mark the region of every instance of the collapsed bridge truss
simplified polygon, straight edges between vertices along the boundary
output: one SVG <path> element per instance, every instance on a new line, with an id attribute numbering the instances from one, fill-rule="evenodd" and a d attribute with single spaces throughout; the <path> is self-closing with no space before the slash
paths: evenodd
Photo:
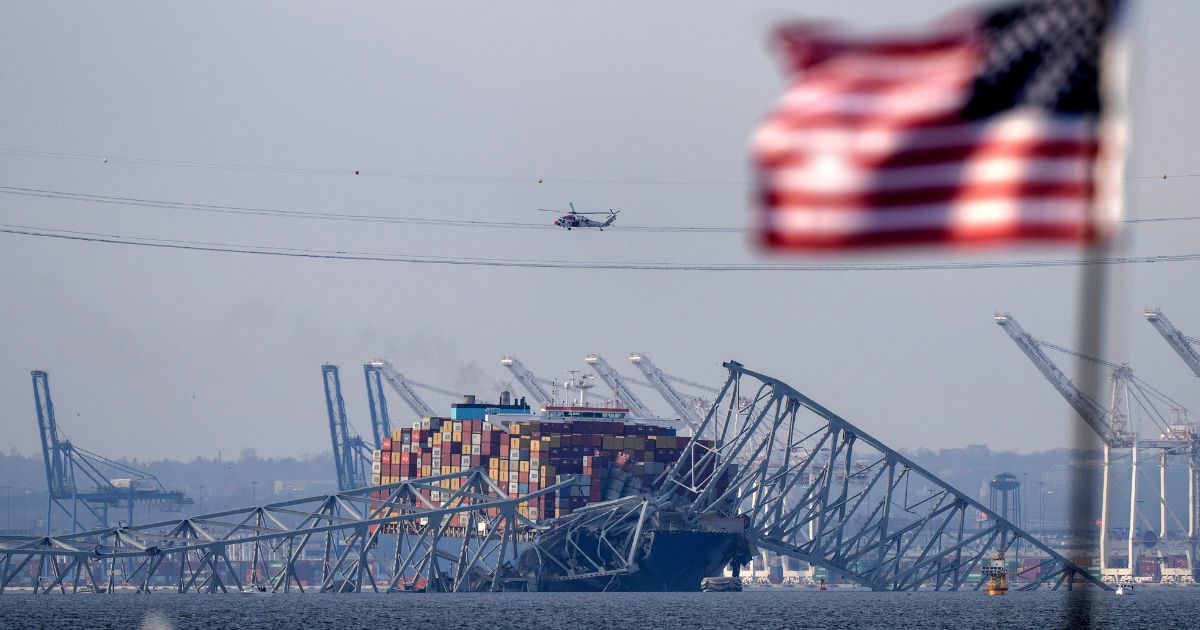
<path id="1" fill-rule="evenodd" d="M 1030 590 L 1048 582 L 1055 586 L 1083 581 L 1105 588 L 1098 579 L 1005 519 L 785 383 L 728 362 L 729 377 L 701 429 L 717 436 L 714 447 L 691 449 L 685 461 L 665 473 L 659 492 L 660 501 L 682 511 L 692 522 L 707 514 L 744 515 L 749 521 L 747 536 L 753 545 L 831 569 L 875 590 L 958 589 L 968 584 L 977 589 L 983 581 L 966 582 L 995 550 L 1012 557 L 1019 547 L 1039 562 L 1020 568 L 1017 577 Z"/>
<path id="2" fill-rule="evenodd" d="M 475 469 L 464 472 L 132 527 L 118 527 L 53 537 L 0 537 L 0 592 L 29 580 L 35 593 L 113 592 L 119 586 L 147 592 L 169 580 L 175 592 L 281 591 L 306 590 L 296 565 L 303 560 L 319 559 L 319 577 L 308 588 L 327 592 L 418 589 L 429 591 L 503 590 L 506 580 L 521 580 L 515 569 L 519 539 L 528 537 L 539 527 L 518 512 L 519 505 L 560 488 L 563 483 L 520 497 L 510 497 L 482 471 Z M 376 578 L 380 567 L 388 568 L 386 585 Z M 379 545 L 389 537 L 393 544 Z"/>
<path id="3" fill-rule="evenodd" d="M 696 433 L 713 439 L 691 441 L 676 464 L 662 474 L 652 488 L 632 496 L 586 506 L 562 518 L 535 523 L 520 514 L 519 505 L 572 484 L 570 479 L 522 497 L 510 497 L 480 469 L 136 527 L 113 528 L 56 537 L 0 538 L 0 593 L 33 571 L 35 592 L 111 591 L 120 584 L 145 592 L 169 573 L 174 591 L 305 590 L 296 565 L 303 558 L 320 558 L 320 576 L 308 588 L 328 592 L 377 590 L 481 591 L 572 588 L 570 583 L 616 585 L 642 571 L 655 537 L 683 532 L 711 538 L 716 566 L 737 562 L 750 549 L 768 550 L 828 569 L 875 590 L 953 590 L 982 587 L 981 572 L 992 552 L 1025 559 L 1014 576 L 1015 587 L 1025 590 L 1087 583 L 1106 589 L 1100 580 L 1005 519 L 785 383 L 728 362 L 728 378 Z M 249 586 L 229 560 L 235 554 L 251 567 Z M 736 534 L 714 531 L 712 523 L 739 523 Z"/>
<path id="4" fill-rule="evenodd" d="M 706 532 L 706 521 L 742 519 L 746 547 L 772 551 L 823 567 L 874 590 L 954 590 L 983 587 L 982 570 L 994 552 L 1023 561 L 1013 579 L 1020 590 L 1088 584 L 1108 589 L 1099 579 L 1004 518 L 785 383 L 728 362 L 729 378 L 696 433 L 715 437 L 710 446 L 694 439 L 678 462 L 660 477 L 653 492 L 637 501 L 627 499 L 589 506 L 538 536 L 546 547 L 551 540 L 585 570 L 563 573 L 557 565 L 547 567 L 557 581 L 636 572 L 636 557 L 645 547 L 643 533 L 667 526 Z"/>

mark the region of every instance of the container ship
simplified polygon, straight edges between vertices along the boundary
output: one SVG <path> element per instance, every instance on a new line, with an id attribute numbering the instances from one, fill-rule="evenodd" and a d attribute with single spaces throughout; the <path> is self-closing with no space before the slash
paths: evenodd
<path id="1" fill-rule="evenodd" d="M 519 506 L 520 514 L 535 522 L 564 517 L 585 506 L 650 492 L 661 475 L 684 454 L 693 438 L 678 434 L 679 422 L 660 418 L 629 418 L 629 409 L 578 402 L 543 406 L 536 413 L 524 399 L 514 400 L 504 391 L 498 403 L 477 402 L 472 395 L 451 406 L 449 417 L 427 417 L 407 428 L 396 429 L 373 456 L 372 482 L 375 486 L 483 468 L 510 496 L 522 496 L 573 478 L 572 484 L 554 494 L 546 494 Z M 644 532 L 645 548 L 636 571 L 616 582 L 609 579 L 556 581 L 553 590 L 581 590 L 696 591 L 705 576 L 718 575 L 736 554 L 742 539 L 741 528 L 725 523 L 699 530 L 686 528 L 681 522 L 656 522 Z M 428 491 L 431 501 L 443 500 L 456 488 L 457 480 L 445 480 L 446 497 L 436 490 Z"/>

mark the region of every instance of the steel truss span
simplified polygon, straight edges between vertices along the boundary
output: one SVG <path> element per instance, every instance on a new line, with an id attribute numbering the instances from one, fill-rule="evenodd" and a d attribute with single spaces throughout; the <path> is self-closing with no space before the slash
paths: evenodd
<path id="1" fill-rule="evenodd" d="M 535 523 L 518 513 L 520 504 L 571 485 L 570 479 L 522 497 L 510 497 L 480 469 L 135 527 L 112 528 L 56 537 L 0 538 L 0 591 L 32 582 L 36 592 L 110 592 L 116 587 L 214 592 L 237 590 L 401 591 L 604 590 L 627 588 L 656 574 L 653 590 L 696 589 L 699 584 L 665 583 L 691 559 L 672 552 L 677 542 L 705 557 L 695 571 L 710 571 L 744 562 L 756 550 L 772 551 L 823 567 L 873 589 L 901 591 L 979 589 L 992 552 L 1022 561 L 1012 581 L 1020 590 L 1088 584 L 1107 589 L 1101 581 L 1011 523 L 785 383 L 728 362 L 728 378 L 695 434 L 676 464 L 664 472 L 650 489 L 611 501 L 593 504 L 558 519 Z M 316 558 L 321 570 L 305 584 L 296 565 Z"/>
<path id="2" fill-rule="evenodd" d="M 110 528 L 55 537 L 0 537 L 0 592 L 32 582 L 34 593 L 112 592 L 120 587 L 143 592 L 165 589 L 180 593 L 199 592 L 318 590 L 324 592 L 397 591 L 415 589 L 430 591 L 498 591 L 527 583 L 515 570 L 520 555 L 517 543 L 532 536 L 540 527 L 517 512 L 521 504 L 571 483 L 567 481 L 521 497 L 510 497 L 480 469 L 464 472 L 132 527 Z M 306 588 L 296 567 L 301 560 L 319 558 L 319 579 Z M 389 569 L 386 584 L 376 579 L 379 566 Z"/>
<path id="3" fill-rule="evenodd" d="M 689 448 L 689 455 L 664 474 L 657 501 L 681 511 L 691 523 L 707 515 L 742 516 L 748 521 L 746 536 L 752 545 L 845 574 L 849 579 L 876 590 L 952 590 L 982 587 L 983 579 L 973 579 L 993 551 L 1039 559 L 1019 569 L 1016 578 L 1022 589 L 1035 589 L 1047 583 L 1055 587 L 1087 583 L 1107 589 L 1101 581 L 1005 519 L 785 383 L 728 362 L 729 377 L 698 433 L 717 436 L 713 448 Z"/>

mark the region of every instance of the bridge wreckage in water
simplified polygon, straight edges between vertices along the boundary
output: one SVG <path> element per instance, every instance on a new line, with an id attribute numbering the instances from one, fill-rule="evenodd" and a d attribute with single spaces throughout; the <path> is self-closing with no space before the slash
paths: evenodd
<path id="1" fill-rule="evenodd" d="M 1108 588 L 1096 578 L 1032 536 L 785 383 L 729 361 L 727 381 L 695 434 L 710 439 L 711 447 L 694 438 L 679 461 L 640 494 L 589 505 L 563 517 L 536 523 L 519 513 L 521 504 L 564 488 L 568 481 L 522 496 L 510 496 L 480 469 L 144 525 L 119 527 L 57 536 L 0 538 L 0 590 L 30 583 L 36 592 L 111 592 L 118 589 L 226 592 L 230 590 L 319 591 L 698 590 L 702 578 L 746 561 L 754 550 L 766 550 L 824 567 L 873 590 L 953 590 L 983 587 L 979 574 L 993 552 L 1008 553 L 1018 546 L 1032 559 L 1013 577 L 1020 590 L 1085 584 Z M 449 478 L 459 487 L 434 502 L 425 496 Z M 303 577 L 299 564 L 318 560 L 315 574 Z"/>

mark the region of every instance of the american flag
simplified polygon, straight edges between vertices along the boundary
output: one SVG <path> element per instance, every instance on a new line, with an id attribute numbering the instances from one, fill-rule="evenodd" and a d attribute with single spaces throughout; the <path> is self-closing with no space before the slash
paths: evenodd
<path id="1" fill-rule="evenodd" d="M 768 247 L 803 249 L 927 243 L 971 243 L 1032 239 L 1087 241 L 1103 236 L 1119 210 L 1120 159 L 1123 140 L 1111 106 L 1102 57 L 1111 56 L 1117 0 L 1046 0 L 955 16 L 920 36 L 856 38 L 827 25 L 794 24 L 781 27 L 775 35 L 795 80 L 751 141 L 762 214 L 761 237 Z"/>

